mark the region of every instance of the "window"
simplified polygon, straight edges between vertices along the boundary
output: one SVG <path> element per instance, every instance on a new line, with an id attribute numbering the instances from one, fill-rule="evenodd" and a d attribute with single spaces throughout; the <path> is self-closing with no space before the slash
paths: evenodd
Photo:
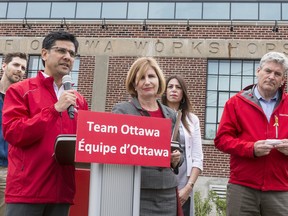
<path id="1" fill-rule="evenodd" d="M 64 17 L 68 19 L 113 19 L 127 20 L 144 19 L 181 20 L 185 19 L 198 20 L 246 20 L 250 21 L 259 20 L 270 21 L 279 20 L 288 21 L 287 9 L 288 5 L 286 1 L 243 1 L 228 0 L 222 1 L 211 0 L 203 1 L 153 1 L 127 1 L 123 0 L 85 1 L 67 1 L 62 0 L 40 1 L 14 1 L 0 1 L 0 19 L 23 19 L 24 17 L 32 19 L 58 19 Z"/>
<path id="2" fill-rule="evenodd" d="M 203 3 L 203 19 L 230 19 L 230 3 Z"/>
<path id="3" fill-rule="evenodd" d="M 29 56 L 28 71 L 27 77 L 29 78 L 34 77 L 36 76 L 38 71 L 44 69 L 42 62 L 41 56 Z M 73 85 L 73 89 L 77 90 L 78 84 L 78 77 L 80 65 L 80 58 L 76 56 L 72 70 L 70 73 L 70 74 L 72 78 Z"/>
<path id="4" fill-rule="evenodd" d="M 202 3 L 176 3 L 176 19 L 201 19 L 202 17 Z"/>
<path id="5" fill-rule="evenodd" d="M 82 19 L 89 18 L 100 18 L 101 7 L 101 3 L 77 3 L 76 19 L 77 18 L 84 18 Z"/>
<path id="6" fill-rule="evenodd" d="M 232 21 L 233 19 L 246 20 L 244 19 L 257 20 L 258 18 L 258 4 L 256 3 L 250 3 L 244 2 L 246 3 L 231 3 L 231 17 Z"/>
<path id="7" fill-rule="evenodd" d="M 237 93 L 242 89 L 251 84 L 256 83 L 256 79 L 255 72 L 259 64 L 259 60 L 208 60 L 207 73 L 208 73 L 207 80 L 206 114 L 205 125 L 205 139 L 214 139 L 216 134 L 217 129 L 221 118 L 225 103 L 229 98 Z"/>
<path id="8" fill-rule="evenodd" d="M 29 18 L 48 18 L 50 17 L 50 13 L 51 3 L 47 3 L 41 2 L 37 3 L 33 2 L 35 3 L 28 3 L 27 6 L 27 12 L 26 17 Z"/>
<path id="9" fill-rule="evenodd" d="M 66 18 L 74 18 L 75 16 L 75 11 L 76 3 L 66 3 L 68 2 L 62 3 L 54 2 L 52 3 L 51 14 L 51 18 L 61 18 L 65 17 Z"/>
<path id="10" fill-rule="evenodd" d="M 7 3 L 0 3 L 0 18 L 5 18 L 6 16 L 7 7 Z"/>
<path id="11" fill-rule="evenodd" d="M 167 3 L 169 2 L 163 3 L 151 3 L 153 2 L 149 3 L 149 19 L 174 19 L 174 3 Z"/>
<path id="12" fill-rule="evenodd" d="M 12 3 L 10 2 L 8 6 L 8 9 L 7 18 L 23 18 L 25 17 L 26 7 L 26 3 Z"/>
<path id="13" fill-rule="evenodd" d="M 287 14 L 288 8 L 288 3 L 283 3 L 282 6 L 282 19 L 284 20 L 288 20 L 288 12 Z"/>
<path id="14" fill-rule="evenodd" d="M 75 59 L 74 64 L 71 72 L 70 73 L 70 74 L 72 78 L 73 85 L 73 89 L 77 90 L 78 84 L 78 79 L 80 64 L 80 58 L 78 57 L 76 58 Z"/>
<path id="15" fill-rule="evenodd" d="M 260 10 L 259 19 L 262 20 L 280 20 L 281 18 L 281 7 L 280 3 L 260 3 Z"/>
<path id="16" fill-rule="evenodd" d="M 43 70 L 44 68 L 42 62 L 42 60 L 40 56 L 29 56 L 29 60 L 27 74 L 27 78 L 36 77 L 38 70 Z"/>
<path id="17" fill-rule="evenodd" d="M 102 14 L 102 18 L 120 19 L 126 19 L 127 11 L 127 3 L 122 3 L 124 2 L 118 3 L 113 2 L 109 3 L 111 2 L 107 3 L 103 3 Z"/>
<path id="18" fill-rule="evenodd" d="M 134 3 L 129 3 L 128 10 L 128 19 L 147 19 L 147 13 L 148 7 L 148 3 L 138 3 L 138 2 L 136 3 L 132 2 Z"/>

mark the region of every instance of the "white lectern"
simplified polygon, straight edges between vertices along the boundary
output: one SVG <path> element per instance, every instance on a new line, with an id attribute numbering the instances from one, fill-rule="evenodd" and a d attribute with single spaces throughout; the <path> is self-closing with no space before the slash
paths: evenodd
<path id="1" fill-rule="evenodd" d="M 92 163 L 91 166 L 90 184 L 89 203 L 89 216 L 114 216 L 118 215 L 133 216 L 139 216 L 140 189 L 141 175 L 141 167 L 137 166 L 120 165 L 100 164 Z"/>
<path id="2" fill-rule="evenodd" d="M 141 166 L 120 165 L 102 164 L 92 163 L 90 169 L 90 179 L 89 202 L 89 216 L 114 216 L 118 215 L 133 216 L 139 216 L 140 187 L 141 177 Z M 59 135 L 56 140 L 54 152 L 56 161 L 62 165 L 74 165 L 75 157 L 75 149 L 76 135 L 67 134 L 63 135 Z"/>

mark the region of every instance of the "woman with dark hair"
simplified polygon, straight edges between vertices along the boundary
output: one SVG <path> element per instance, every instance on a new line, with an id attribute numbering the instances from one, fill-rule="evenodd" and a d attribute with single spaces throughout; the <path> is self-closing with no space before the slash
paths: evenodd
<path id="1" fill-rule="evenodd" d="M 181 167 L 179 167 L 179 173 L 177 176 L 179 184 L 178 186 L 179 192 L 180 201 L 182 205 L 184 216 L 194 216 L 193 197 L 193 188 L 196 181 L 199 175 L 203 169 L 203 155 L 200 129 L 199 120 L 197 116 L 192 113 L 192 108 L 187 91 L 187 88 L 184 80 L 180 75 L 175 75 L 168 78 L 166 82 L 166 90 L 162 97 L 162 102 L 169 107 L 176 111 L 180 110 L 182 111 L 181 124 L 179 130 L 179 138 L 181 146 L 184 152 L 183 153 L 185 159 Z"/>

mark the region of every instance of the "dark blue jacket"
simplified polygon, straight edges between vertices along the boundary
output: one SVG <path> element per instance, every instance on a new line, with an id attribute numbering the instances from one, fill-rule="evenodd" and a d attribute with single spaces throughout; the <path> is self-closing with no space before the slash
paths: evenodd
<path id="1" fill-rule="evenodd" d="M 2 128 L 2 117 L 3 101 L 2 95 L 0 92 L 0 166 L 2 166 L 7 167 L 8 163 L 7 157 L 8 153 L 8 143 L 4 140 Z"/>

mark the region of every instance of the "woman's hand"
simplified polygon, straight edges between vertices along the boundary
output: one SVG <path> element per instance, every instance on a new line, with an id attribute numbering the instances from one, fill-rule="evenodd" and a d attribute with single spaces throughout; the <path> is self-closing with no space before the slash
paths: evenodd
<path id="1" fill-rule="evenodd" d="M 191 186 L 187 184 L 186 186 L 181 189 L 180 189 L 178 193 L 179 193 L 179 197 L 181 205 L 183 206 L 188 199 L 190 194 L 192 190 L 192 187 Z"/>
<path id="2" fill-rule="evenodd" d="M 170 161 L 172 165 L 172 168 L 178 167 L 176 166 L 179 164 L 181 157 L 181 152 L 178 150 L 173 150 L 175 151 L 171 152 L 171 159 Z"/>

